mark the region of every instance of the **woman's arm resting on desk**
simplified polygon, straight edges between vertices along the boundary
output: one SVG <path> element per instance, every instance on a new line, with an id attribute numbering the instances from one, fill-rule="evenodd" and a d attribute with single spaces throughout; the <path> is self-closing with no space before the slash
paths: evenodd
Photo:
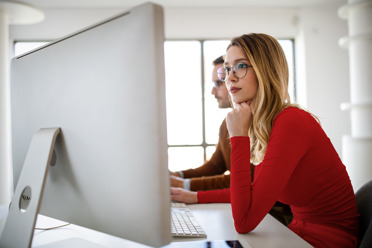
<path id="1" fill-rule="evenodd" d="M 181 188 L 177 188 L 171 187 L 171 199 L 177 201 L 189 204 L 198 203 L 197 194 L 197 192 L 192 192 Z"/>
<path id="2" fill-rule="evenodd" d="M 187 190 L 179 188 L 175 188 L 171 187 L 171 199 L 177 201 L 190 204 L 195 203 L 230 203 L 230 189 L 212 190 L 206 191 L 202 191 L 194 192 Z"/>

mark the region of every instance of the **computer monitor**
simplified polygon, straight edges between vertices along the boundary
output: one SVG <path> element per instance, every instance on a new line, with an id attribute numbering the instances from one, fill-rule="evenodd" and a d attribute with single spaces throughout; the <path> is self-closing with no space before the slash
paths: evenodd
<path id="1" fill-rule="evenodd" d="M 11 61 L 11 101 L 14 183 L 20 185 L 19 178 L 33 135 L 43 128 L 60 128 L 54 147 L 53 165 L 48 170 L 40 210 L 41 214 L 144 244 L 154 246 L 161 246 L 170 242 L 170 199 L 167 148 L 164 64 L 164 31 L 162 6 L 148 3 L 131 9 L 127 12 L 104 21 L 15 58 Z M 32 190 L 26 187 L 22 192 L 19 203 L 13 200 L 12 207 L 17 211 L 28 212 L 27 208 L 21 207 L 25 200 L 29 200 L 31 205 L 34 196 Z M 34 169 L 24 174 L 32 174 L 38 168 Z M 15 232 L 13 239 L 20 239 Z M 25 223 L 16 223 L 21 227 Z"/>

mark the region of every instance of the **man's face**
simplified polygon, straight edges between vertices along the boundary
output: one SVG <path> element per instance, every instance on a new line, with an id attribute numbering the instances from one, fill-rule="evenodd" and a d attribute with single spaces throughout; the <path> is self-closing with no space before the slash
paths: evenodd
<path id="1" fill-rule="evenodd" d="M 215 65 L 213 70 L 212 73 L 212 79 L 214 86 L 212 89 L 211 94 L 213 94 L 218 102 L 219 108 L 229 108 L 231 107 L 231 103 L 229 99 L 229 93 L 224 82 L 219 79 L 217 75 L 217 70 L 221 67 L 223 67 L 223 64 L 217 64 L 219 65 Z"/>

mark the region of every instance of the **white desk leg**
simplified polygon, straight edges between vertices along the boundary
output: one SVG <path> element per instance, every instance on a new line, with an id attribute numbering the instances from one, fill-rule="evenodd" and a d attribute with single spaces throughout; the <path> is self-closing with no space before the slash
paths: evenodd
<path id="1" fill-rule="evenodd" d="M 14 194 L 9 212 L 0 241 L 0 247 L 15 247 L 20 248 L 27 247 L 31 247 L 34 229 L 42 198 L 43 191 L 49 166 L 52 161 L 54 145 L 57 137 L 60 132 L 60 128 L 50 128 L 46 129 L 40 129 L 33 137 L 31 141 L 20 177 Z"/>

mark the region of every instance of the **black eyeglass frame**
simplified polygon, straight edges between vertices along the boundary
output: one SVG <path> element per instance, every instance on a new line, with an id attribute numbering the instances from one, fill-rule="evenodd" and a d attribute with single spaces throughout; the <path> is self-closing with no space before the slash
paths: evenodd
<path id="1" fill-rule="evenodd" d="M 249 65 L 245 63 L 239 62 L 238 62 L 230 68 L 223 67 L 223 74 L 221 71 L 220 74 L 217 70 L 217 75 L 220 80 L 224 82 L 226 82 L 227 79 L 229 75 L 229 71 L 230 71 L 232 67 L 233 75 L 239 79 L 240 79 L 244 78 L 247 74 L 249 66 L 250 67 L 254 67 L 251 65 Z M 236 66 L 240 64 L 243 64 L 245 67 L 245 71 L 244 75 L 240 77 L 236 75 Z M 222 75 L 225 75 L 225 77 L 224 79 Z"/>

